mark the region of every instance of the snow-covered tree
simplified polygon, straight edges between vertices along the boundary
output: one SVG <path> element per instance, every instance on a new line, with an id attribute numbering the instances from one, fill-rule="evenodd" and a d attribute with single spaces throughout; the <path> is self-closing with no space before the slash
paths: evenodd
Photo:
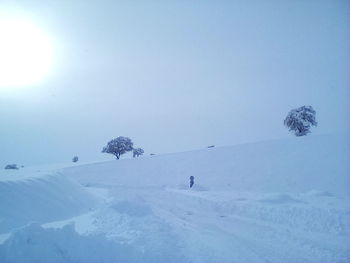
<path id="1" fill-rule="evenodd" d="M 139 156 L 143 154 L 144 152 L 145 151 L 141 148 L 136 148 L 134 149 L 133 150 L 133 156 L 134 158 Z"/>
<path id="2" fill-rule="evenodd" d="M 17 165 L 18 164 L 9 164 L 5 166 L 5 169 L 19 169 Z"/>
<path id="3" fill-rule="evenodd" d="M 130 138 L 121 136 L 118 137 L 109 141 L 107 145 L 103 148 L 102 152 L 105 153 L 109 153 L 115 155 L 117 159 L 119 159 L 121 155 L 129 151 L 132 151 L 133 149 L 133 143 Z"/>
<path id="4" fill-rule="evenodd" d="M 78 162 L 79 159 L 78 156 L 75 156 L 72 158 L 72 162 Z"/>
<path id="5" fill-rule="evenodd" d="M 296 136 L 302 136 L 306 135 L 311 132 L 310 131 L 311 126 L 317 126 L 316 117 L 316 111 L 311 107 L 313 106 L 302 106 L 302 107 L 295 109 L 291 110 L 288 114 L 284 121 L 284 125 L 286 125 L 289 129 L 289 131 L 293 131 Z"/>

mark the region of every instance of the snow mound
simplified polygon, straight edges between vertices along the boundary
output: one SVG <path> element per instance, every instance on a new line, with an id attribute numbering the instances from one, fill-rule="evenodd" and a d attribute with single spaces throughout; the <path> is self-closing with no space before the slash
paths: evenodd
<path id="1" fill-rule="evenodd" d="M 67 225 L 60 229 L 55 229 L 51 228 L 47 229 L 43 228 L 36 222 L 14 232 L 10 238 L 6 240 L 4 244 L 0 246 L 1 263 L 40 262 L 61 263 L 94 262 L 120 262 L 124 263 L 131 262 L 141 262 L 142 254 L 138 253 L 131 247 L 107 240 L 103 235 L 97 235 L 85 236 L 77 234 L 74 229 L 74 224 Z"/>
<path id="2" fill-rule="evenodd" d="M 182 190 L 200 191 L 209 191 L 209 188 L 198 184 L 193 185 L 193 186 L 191 189 L 188 185 L 184 184 L 179 184 L 177 187 L 177 189 Z"/>
<path id="3" fill-rule="evenodd" d="M 0 205 L 1 209 L 0 218 L 0 233 L 6 233 L 13 229 L 26 225 L 29 222 L 37 222 L 42 223 L 64 219 L 90 210 L 98 203 L 98 199 L 87 191 L 75 181 L 67 177 L 60 174 L 54 174 L 52 175 L 45 175 L 15 180 L 4 180 L 0 181 Z"/>

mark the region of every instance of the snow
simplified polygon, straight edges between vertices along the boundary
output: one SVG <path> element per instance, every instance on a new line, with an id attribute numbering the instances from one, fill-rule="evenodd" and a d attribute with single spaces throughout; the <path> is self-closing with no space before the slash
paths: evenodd
<path id="1" fill-rule="evenodd" d="M 207 189 L 223 189 L 239 191 L 268 192 L 304 192 L 316 189 L 320 191 L 327 191 L 343 195 L 350 195 L 350 178 L 349 174 L 350 168 L 349 156 L 350 150 L 350 143 L 347 136 L 316 136 L 314 137 L 301 137 L 283 141 L 273 141 L 240 145 L 229 147 L 220 147 L 188 152 L 164 155 L 159 155 L 135 159 L 127 159 L 120 162 L 108 162 L 83 166 L 77 166 L 66 169 L 63 173 L 76 177 L 81 183 L 90 184 L 90 186 L 107 185 L 135 187 L 142 187 L 179 186 L 185 184 L 187 187 L 191 174 L 195 177 L 195 185 L 199 185 Z"/>
<path id="2" fill-rule="evenodd" d="M 45 229 L 36 223 L 34 223 L 16 231 L 5 243 L 0 249 L 2 257 L 2 262 L 63 262 L 105 262 L 105 263 L 118 261 L 121 262 L 141 262 L 141 254 L 129 247 L 106 240 L 102 235 L 96 235 L 84 236 L 77 234 L 72 224 L 67 225 L 60 229 Z"/>
<path id="3" fill-rule="evenodd" d="M 77 182 L 66 176 L 59 174 L 41 175 L 14 180 L 4 180 L 0 181 L 0 205 L 1 209 L 0 218 L 0 234 L 5 233 L 15 228 L 23 226 L 30 222 L 34 222 L 43 223 L 51 221 L 55 221 L 74 216 L 78 213 L 83 213 L 88 211 L 98 205 L 99 201 L 96 197 L 90 194 L 81 186 Z"/>
<path id="4" fill-rule="evenodd" d="M 350 262 L 350 256 L 350 164 L 349 160 L 350 152 L 349 137 L 342 135 L 327 135 L 296 138 L 224 147 L 218 147 L 195 151 L 81 165 L 72 164 L 65 168 L 61 166 L 38 173 L 29 170 L 8 171 L 0 176 L 0 262 L 199 262 Z M 188 185 L 191 174 L 195 177 L 194 187 L 190 189 Z"/>

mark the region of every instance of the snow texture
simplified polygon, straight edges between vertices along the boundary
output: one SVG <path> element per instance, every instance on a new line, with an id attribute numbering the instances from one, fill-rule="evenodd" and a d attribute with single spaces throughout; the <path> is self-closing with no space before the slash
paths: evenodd
<path id="1" fill-rule="evenodd" d="M 350 144 L 347 136 L 333 136 L 323 136 L 299 137 L 284 141 L 273 141 L 227 147 L 218 147 L 198 151 L 139 158 L 67 167 L 51 174 L 24 175 L 27 168 L 21 169 L 22 174 L 2 175 L 0 181 L 0 228 L 0 258 L 2 262 L 168 262 L 200 263 L 265 262 L 350 262 L 350 219 L 349 168 Z M 197 178 L 193 188 L 189 189 L 188 180 L 191 175 Z"/>

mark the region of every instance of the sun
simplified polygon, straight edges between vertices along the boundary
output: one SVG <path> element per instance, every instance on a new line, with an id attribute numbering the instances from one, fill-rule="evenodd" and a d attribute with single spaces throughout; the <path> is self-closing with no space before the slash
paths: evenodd
<path id="1" fill-rule="evenodd" d="M 47 76 L 51 69 L 53 60 L 53 46 L 49 36 L 37 26 L 29 20 L 27 21 L 16 18 L 16 19 L 0 19 L 0 88 L 6 87 L 10 87 L 34 85 L 41 81 Z"/>

